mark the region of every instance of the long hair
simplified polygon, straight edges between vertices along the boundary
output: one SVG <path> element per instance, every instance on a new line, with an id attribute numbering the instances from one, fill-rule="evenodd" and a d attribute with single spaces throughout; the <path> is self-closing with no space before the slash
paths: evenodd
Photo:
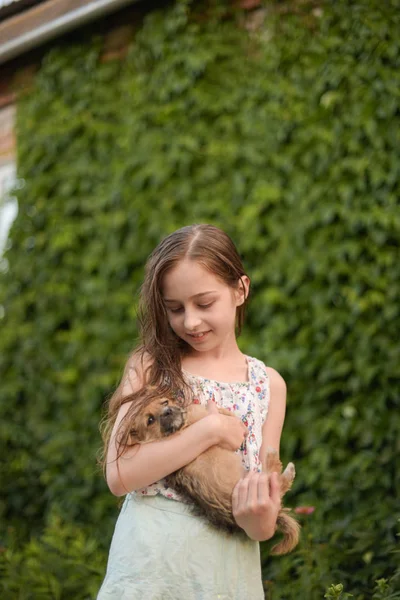
<path id="1" fill-rule="evenodd" d="M 184 227 L 174 232 L 161 241 L 151 254 L 146 263 L 144 280 L 140 293 L 138 316 L 139 322 L 140 344 L 130 355 L 126 364 L 121 382 L 108 402 L 108 411 L 101 426 L 104 445 L 102 464 L 105 469 L 105 458 L 112 431 L 119 409 L 125 402 L 133 402 L 120 424 L 116 439 L 119 449 L 119 457 L 129 445 L 129 436 L 136 414 L 157 396 L 178 398 L 185 406 L 192 401 L 191 390 L 184 378 L 181 368 L 181 359 L 190 349 L 189 345 L 176 335 L 169 324 L 161 290 L 164 276 L 181 261 L 186 258 L 197 262 L 229 286 L 236 289 L 239 282 L 244 286 L 242 278 L 246 275 L 240 256 L 233 242 L 227 234 L 217 227 L 206 224 L 199 224 Z M 123 394 L 123 388 L 131 370 L 140 371 L 142 383 L 140 389 L 129 395 Z M 236 329 L 239 336 L 244 320 L 245 302 L 236 309 Z"/>

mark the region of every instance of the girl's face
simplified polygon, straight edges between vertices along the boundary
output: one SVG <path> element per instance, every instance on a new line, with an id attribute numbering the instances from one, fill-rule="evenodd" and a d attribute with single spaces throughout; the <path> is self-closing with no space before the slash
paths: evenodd
<path id="1" fill-rule="evenodd" d="M 238 284 L 237 289 L 232 288 L 197 262 L 192 260 L 185 259 L 180 262 L 164 276 L 162 284 L 162 292 L 170 326 L 177 335 L 186 342 L 196 351 L 207 351 L 228 346 L 236 343 L 235 330 L 236 308 L 243 303 L 248 291 L 249 281 L 247 277 L 243 277 L 245 288 Z"/>

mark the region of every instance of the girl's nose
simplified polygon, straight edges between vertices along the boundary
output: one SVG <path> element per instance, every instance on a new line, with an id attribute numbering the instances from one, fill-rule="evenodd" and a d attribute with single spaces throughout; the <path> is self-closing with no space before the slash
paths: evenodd
<path id="1" fill-rule="evenodd" d="M 201 320 L 199 316 L 196 312 L 190 311 L 186 311 L 185 313 L 184 322 L 184 326 L 187 332 L 193 331 L 201 324 Z"/>

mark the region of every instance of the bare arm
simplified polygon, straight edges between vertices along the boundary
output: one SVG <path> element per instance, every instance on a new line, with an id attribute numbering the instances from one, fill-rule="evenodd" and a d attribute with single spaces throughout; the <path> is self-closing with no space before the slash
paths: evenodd
<path id="1" fill-rule="evenodd" d="M 213 445 L 223 442 L 234 450 L 240 446 L 247 431 L 239 419 L 217 414 L 213 411 L 206 417 L 188 427 L 178 434 L 166 439 L 142 445 L 136 445 L 128 449 L 117 459 L 118 449 L 115 436 L 119 424 L 129 408 L 130 402 L 121 406 L 111 437 L 108 449 L 106 474 L 107 482 L 111 492 L 117 496 L 122 496 L 131 491 L 150 485 L 189 463 L 199 455 Z M 123 389 L 124 396 L 131 393 L 141 386 L 140 374 L 132 372 Z"/>
<path id="2" fill-rule="evenodd" d="M 263 541 L 269 539 L 274 535 L 277 518 L 280 507 L 280 498 L 278 478 L 276 472 L 269 475 L 265 473 L 256 473 L 252 472 L 240 480 L 234 490 L 232 498 L 233 512 L 236 521 L 252 540 Z M 280 439 L 285 415 L 286 399 L 286 386 L 285 382 L 278 372 L 271 368 L 267 368 L 270 381 L 270 402 L 267 417 L 262 430 L 263 441 L 260 451 L 260 458 L 263 463 L 268 446 L 274 448 L 279 452 Z"/>
<path id="3" fill-rule="evenodd" d="M 157 441 L 142 445 L 136 445 L 126 450 L 116 461 L 117 451 L 115 439 L 111 439 L 108 453 L 107 474 L 107 482 L 112 493 L 119 496 L 152 484 L 189 463 L 211 446 L 219 442 L 218 432 L 214 417 L 210 415 L 187 428 L 180 433 L 168 439 Z M 120 412 L 121 416 L 128 408 L 127 404 L 122 407 Z"/>
<path id="4" fill-rule="evenodd" d="M 270 381 L 270 400 L 267 417 L 262 430 L 262 445 L 260 451 L 260 460 L 263 465 L 268 446 L 276 449 L 279 456 L 280 440 L 285 416 L 286 408 L 286 397 L 287 393 L 285 381 L 277 371 L 267 366 L 267 370 Z"/>

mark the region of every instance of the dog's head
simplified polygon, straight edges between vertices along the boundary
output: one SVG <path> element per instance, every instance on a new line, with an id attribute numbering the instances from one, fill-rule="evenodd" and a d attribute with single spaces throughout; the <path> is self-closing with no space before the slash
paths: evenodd
<path id="1" fill-rule="evenodd" d="M 135 418 L 130 432 L 131 442 L 136 443 L 145 443 L 161 439 L 174 433 L 184 427 L 186 423 L 186 410 L 175 401 L 167 398 L 158 398 L 153 400 L 142 408 L 137 414 Z"/>

